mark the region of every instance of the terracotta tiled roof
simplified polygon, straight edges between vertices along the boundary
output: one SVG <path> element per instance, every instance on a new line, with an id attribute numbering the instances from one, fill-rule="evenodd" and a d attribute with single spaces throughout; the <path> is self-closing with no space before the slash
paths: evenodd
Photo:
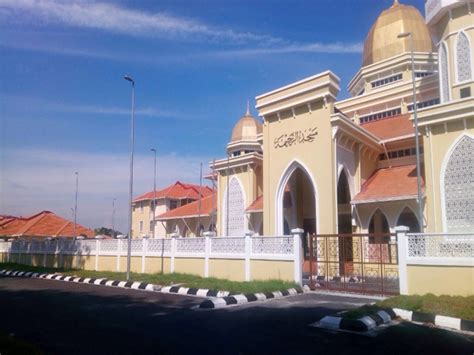
<path id="1" fill-rule="evenodd" d="M 14 236 L 39 237 L 74 237 L 74 223 L 63 218 L 49 211 L 43 211 L 39 213 L 28 217 L 0 216 L 0 235 Z M 88 237 L 95 237 L 95 232 L 76 223 L 76 235 L 85 235 Z"/>
<path id="2" fill-rule="evenodd" d="M 397 167 L 380 169 L 376 171 L 372 175 L 363 185 L 360 192 L 356 195 L 352 201 L 355 203 L 374 202 L 379 201 L 394 200 L 410 198 L 415 198 L 417 194 L 416 164 Z"/>
<path id="3" fill-rule="evenodd" d="M 247 207 L 246 212 L 262 212 L 263 210 L 263 196 L 259 196 L 255 201 L 253 201 L 251 205 Z"/>
<path id="4" fill-rule="evenodd" d="M 375 121 L 361 124 L 361 126 L 368 131 L 382 140 L 392 139 L 394 138 L 406 136 L 414 133 L 414 128 L 412 123 L 409 118 L 410 118 L 410 114 L 404 114 Z"/>
<path id="5" fill-rule="evenodd" d="M 205 197 L 201 199 L 201 205 L 199 211 L 199 200 L 189 203 L 185 205 L 172 210 L 170 210 L 162 214 L 157 217 L 158 220 L 163 220 L 183 218 L 196 217 L 200 215 L 203 216 L 207 216 L 211 215 L 211 213 L 216 211 L 216 195 L 215 193 Z"/>
<path id="6" fill-rule="evenodd" d="M 204 186 L 200 187 L 199 185 L 183 183 L 179 181 L 161 190 L 157 190 L 155 195 L 154 191 L 150 191 L 135 198 L 133 201 L 134 202 L 149 200 L 153 199 L 154 195 L 158 199 L 167 198 L 178 199 L 199 199 L 199 192 L 201 189 L 201 195 L 204 197 L 209 195 L 212 193 L 212 189 L 208 186 Z"/>

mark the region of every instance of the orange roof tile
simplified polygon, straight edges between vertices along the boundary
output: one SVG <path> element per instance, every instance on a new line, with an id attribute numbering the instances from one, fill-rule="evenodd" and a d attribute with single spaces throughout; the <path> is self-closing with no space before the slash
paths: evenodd
<path id="1" fill-rule="evenodd" d="M 65 237 L 74 237 L 74 223 L 63 218 L 49 211 L 43 211 L 29 217 L 19 217 L 9 216 L 0 219 L 0 235 L 14 236 L 41 237 L 54 237 L 58 236 Z M 88 237 L 95 237 L 95 232 L 76 223 L 76 235 L 85 235 Z"/>
<path id="2" fill-rule="evenodd" d="M 207 216 L 211 215 L 211 213 L 216 211 L 216 194 L 214 193 L 201 199 L 201 205 L 199 210 L 199 200 L 194 201 L 185 205 L 172 210 L 170 210 L 162 214 L 157 217 L 158 220 L 163 220 L 183 218 L 196 217 L 200 215 L 203 216 Z"/>
<path id="3" fill-rule="evenodd" d="M 360 192 L 356 195 L 352 201 L 354 203 L 362 203 L 391 200 L 396 200 L 410 198 L 415 198 L 417 194 L 417 188 L 416 165 L 407 165 L 404 166 L 380 169 L 374 172 L 368 180 L 363 185 Z"/>
<path id="4" fill-rule="evenodd" d="M 263 196 L 259 196 L 255 201 L 253 201 L 251 205 L 247 207 L 246 212 L 262 212 L 263 210 Z"/>
<path id="5" fill-rule="evenodd" d="M 210 187 L 184 183 L 177 181 L 177 182 L 163 189 L 156 191 L 156 195 L 154 191 L 150 191 L 135 198 L 132 202 L 137 202 L 141 201 L 150 200 L 154 198 L 155 195 L 157 200 L 163 198 L 184 199 L 199 199 L 199 191 L 201 191 L 201 196 L 203 197 L 207 196 L 212 193 L 212 189 Z"/>
<path id="6" fill-rule="evenodd" d="M 375 121 L 361 124 L 361 126 L 368 131 L 382 140 L 392 139 L 393 138 L 406 136 L 414 133 L 414 128 L 412 123 L 410 120 L 410 114 L 404 114 Z"/>

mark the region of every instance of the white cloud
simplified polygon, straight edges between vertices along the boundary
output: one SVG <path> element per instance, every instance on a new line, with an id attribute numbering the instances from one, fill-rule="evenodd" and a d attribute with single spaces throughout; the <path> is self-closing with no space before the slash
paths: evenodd
<path id="1" fill-rule="evenodd" d="M 130 9 L 102 2 L 42 0 L 3 0 L 0 4 L 0 13 L 3 17 L 16 18 L 19 14 L 23 19 L 27 15 L 32 18 L 47 23 L 55 23 L 78 27 L 103 30 L 109 32 L 150 37 L 174 38 L 179 37 L 203 37 L 218 40 L 228 40 L 240 42 L 253 41 L 277 41 L 279 40 L 270 36 L 256 34 L 248 32 L 239 32 L 229 29 L 223 29 L 211 26 L 196 20 L 183 18 L 162 12 L 152 13 Z"/>
<path id="2" fill-rule="evenodd" d="M 301 53 L 361 53 L 363 48 L 363 43 L 346 43 L 336 42 L 334 43 L 320 43 L 300 44 L 296 44 L 280 46 L 255 48 L 245 48 L 233 50 L 226 50 L 215 52 L 211 52 L 210 55 L 217 57 L 234 57 L 238 56 L 243 57 L 247 56 L 250 57 L 256 56 L 278 54 Z"/>
<path id="3" fill-rule="evenodd" d="M 118 115 L 131 115 L 130 107 L 122 107 L 110 106 L 94 105 L 60 102 L 51 101 L 36 97 L 30 97 L 11 95 L 3 95 L 2 100 L 4 105 L 8 103 L 16 107 L 34 107 L 37 109 L 48 111 L 76 113 L 95 114 Z M 196 114 L 188 114 L 181 112 L 153 107 L 144 107 L 135 109 L 135 114 L 138 116 L 176 118 L 181 119 L 196 118 Z"/>
<path id="4" fill-rule="evenodd" d="M 116 197 L 116 226 L 122 231 L 126 231 L 127 219 L 129 164 L 129 154 L 94 153 L 54 150 L 36 150 L 24 149 L 10 151 L 2 150 L 0 157 L 0 213 L 26 216 L 44 210 L 50 210 L 66 218 L 71 218 L 71 209 L 74 205 L 75 179 L 74 171 L 79 171 L 78 223 L 93 228 L 104 226 L 111 227 L 112 201 Z M 157 186 L 165 186 L 177 180 L 199 183 L 199 162 L 207 163 L 211 158 L 202 156 L 179 156 L 173 155 L 157 156 Z M 151 156 L 136 155 L 134 173 L 134 196 L 151 190 L 153 185 L 152 169 L 153 164 Z"/>

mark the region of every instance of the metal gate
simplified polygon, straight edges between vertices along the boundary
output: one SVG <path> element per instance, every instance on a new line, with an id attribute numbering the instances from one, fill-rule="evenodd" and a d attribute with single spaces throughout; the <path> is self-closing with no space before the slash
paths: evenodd
<path id="1" fill-rule="evenodd" d="M 308 269 L 310 289 L 321 289 L 369 294 L 386 295 L 399 294 L 398 248 L 396 234 L 340 234 L 338 235 L 309 235 L 307 241 L 306 262 L 310 262 L 304 269 Z"/>

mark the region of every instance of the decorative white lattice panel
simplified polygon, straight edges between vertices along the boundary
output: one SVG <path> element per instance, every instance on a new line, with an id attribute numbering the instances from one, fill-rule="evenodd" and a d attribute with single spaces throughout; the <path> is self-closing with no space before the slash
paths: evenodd
<path id="1" fill-rule="evenodd" d="M 45 242 L 43 241 L 37 240 L 33 240 L 30 245 L 30 252 L 35 253 L 43 253 L 45 249 Z"/>
<path id="2" fill-rule="evenodd" d="M 96 240 L 82 240 L 78 246 L 78 251 L 79 251 L 83 254 L 90 254 L 95 252 L 97 243 Z"/>
<path id="3" fill-rule="evenodd" d="M 204 253 L 205 251 L 205 238 L 202 238 L 198 237 L 196 238 L 180 238 L 176 239 L 177 245 L 176 243 L 177 252 L 180 253 Z"/>
<path id="4" fill-rule="evenodd" d="M 243 236 L 245 232 L 244 197 L 240 184 L 237 178 L 233 177 L 229 183 L 228 191 L 228 195 L 224 196 L 224 213 L 223 215 L 224 219 L 223 223 L 224 229 L 224 233 L 229 236 Z"/>
<path id="5" fill-rule="evenodd" d="M 442 43 L 440 46 L 439 55 L 439 68 L 440 72 L 441 90 L 441 102 L 449 102 L 449 86 L 448 63 L 448 57 L 446 45 Z"/>
<path id="6" fill-rule="evenodd" d="M 444 176 L 444 188 L 445 210 L 446 225 L 448 233 L 468 233 L 474 231 L 474 139 L 465 135 L 458 143 L 452 153 L 447 164 Z"/>
<path id="7" fill-rule="evenodd" d="M 252 237 L 252 254 L 279 254 L 288 255 L 293 254 L 293 243 L 294 241 L 292 236 L 283 236 L 279 237 Z"/>
<path id="8" fill-rule="evenodd" d="M 150 253 L 154 253 L 171 252 L 171 239 L 149 239 L 148 242 L 148 252 Z"/>
<path id="9" fill-rule="evenodd" d="M 115 239 L 111 240 L 101 240 L 100 251 L 103 252 L 117 252 L 118 250 L 118 243 L 119 241 Z"/>
<path id="10" fill-rule="evenodd" d="M 211 241 L 211 253 L 235 254 L 241 254 L 245 253 L 245 237 L 215 237 L 210 239 Z"/>
<path id="11" fill-rule="evenodd" d="M 408 234 L 408 257 L 423 258 L 423 257 L 432 258 L 474 258 L 474 234 L 451 234 L 447 235 L 431 234 Z"/>
<path id="12" fill-rule="evenodd" d="M 56 252 L 56 251 L 58 247 L 58 241 L 56 240 L 52 240 L 50 241 L 46 241 L 46 249 L 47 253 L 52 253 Z"/>
<path id="13" fill-rule="evenodd" d="M 464 32 L 460 32 L 457 39 L 456 49 L 457 71 L 457 81 L 461 82 L 470 80 L 472 76 L 471 68 L 470 47 L 468 38 Z"/>
<path id="14" fill-rule="evenodd" d="M 141 239 L 132 239 L 131 242 L 131 252 L 141 252 L 143 247 L 143 240 Z M 122 243 L 122 252 L 127 252 L 128 250 L 128 240 L 124 240 Z"/>

